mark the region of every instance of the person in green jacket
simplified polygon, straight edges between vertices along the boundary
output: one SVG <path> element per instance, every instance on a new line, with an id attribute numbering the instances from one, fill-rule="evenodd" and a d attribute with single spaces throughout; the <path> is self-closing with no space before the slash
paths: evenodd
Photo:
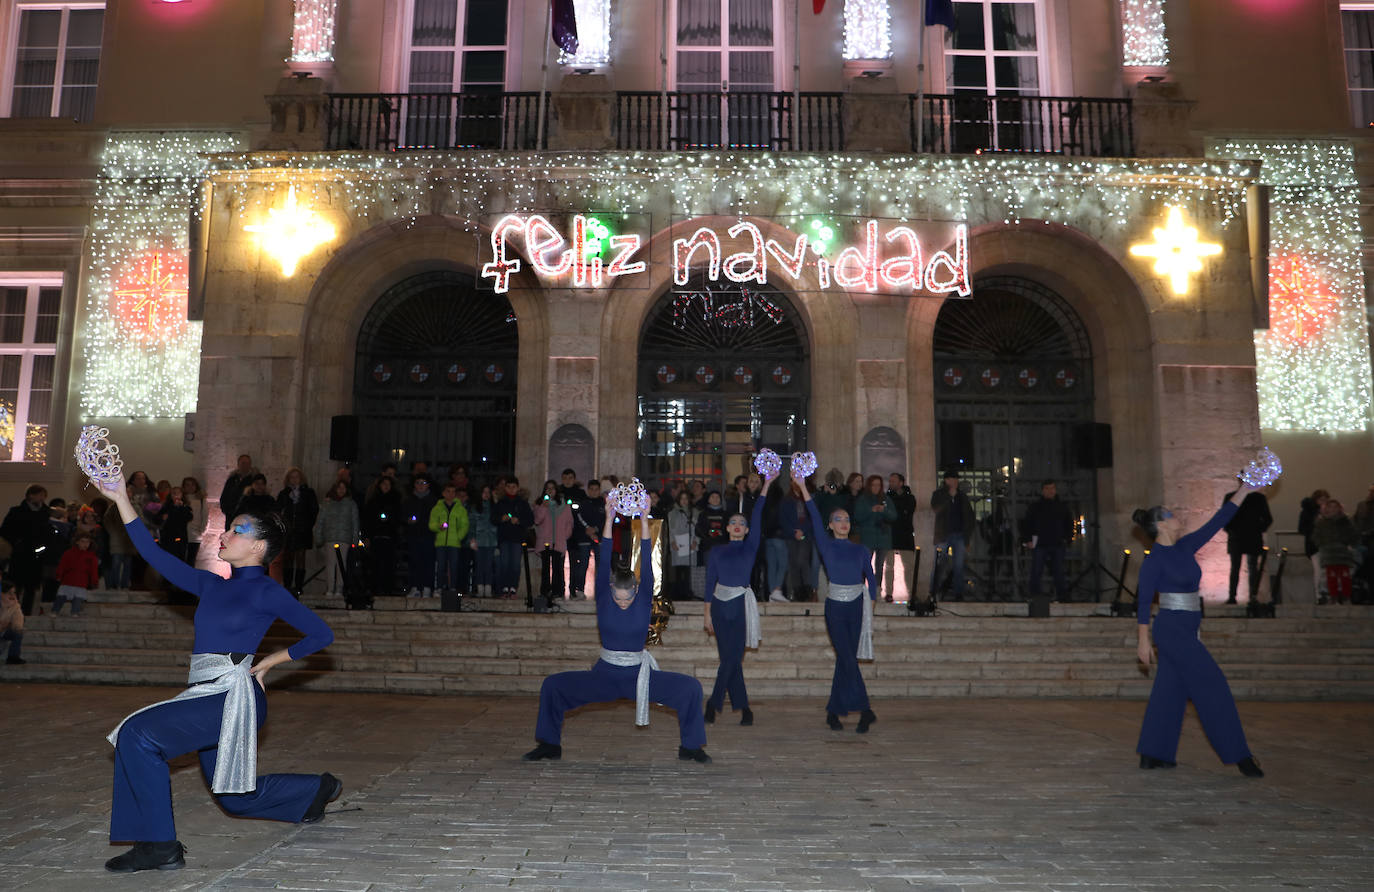
<path id="1" fill-rule="evenodd" d="M 435 503 L 430 513 L 429 528 L 434 534 L 438 569 L 436 583 L 436 589 L 455 591 L 459 589 L 459 555 L 467 536 L 469 520 L 467 511 L 458 499 L 456 486 L 451 483 L 444 486 L 441 500 Z"/>
<path id="2" fill-rule="evenodd" d="M 868 477 L 863 491 L 856 496 L 853 511 L 853 521 L 858 531 L 859 543 L 871 550 L 875 576 L 881 578 L 884 562 L 893 545 L 892 525 L 898 518 L 896 506 L 884 491 L 883 478 L 875 474 Z"/>

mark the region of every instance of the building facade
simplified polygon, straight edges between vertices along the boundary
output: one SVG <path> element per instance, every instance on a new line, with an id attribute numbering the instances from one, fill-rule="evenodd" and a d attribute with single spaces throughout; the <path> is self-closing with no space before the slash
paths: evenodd
<path id="1" fill-rule="evenodd" d="M 547 4 L 514 0 L 300 0 L 0 2 L 5 120 L 0 121 L 0 284 L 6 297 L 0 396 L 11 424 L 3 478 L 14 499 L 33 480 L 69 496 L 80 488 L 69 445 L 86 422 L 107 426 L 131 463 L 160 478 L 195 473 L 213 494 L 243 451 L 276 482 L 294 464 L 323 481 L 344 456 L 366 477 L 387 461 L 469 462 L 476 477 L 514 471 L 533 487 L 559 470 L 729 482 L 758 447 L 816 451 L 823 469 L 906 474 L 922 502 L 945 468 L 960 468 L 979 505 L 980 585 L 1022 574 L 1013 524 L 1048 477 L 1079 514 L 1078 575 L 1090 589 L 1095 566 L 1130 546 L 1130 510 L 1163 501 L 1202 521 L 1261 443 L 1280 453 L 1289 473 L 1273 494 L 1279 529 L 1291 529 L 1300 497 L 1320 485 L 1353 502 L 1374 478 L 1363 202 L 1366 86 L 1374 92 L 1374 7 L 1321 0 L 1092 0 L 978 0 L 804 4 L 774 0 L 576 1 L 577 45 L 554 46 Z M 918 542 L 930 542 L 930 513 L 918 512 Z"/>

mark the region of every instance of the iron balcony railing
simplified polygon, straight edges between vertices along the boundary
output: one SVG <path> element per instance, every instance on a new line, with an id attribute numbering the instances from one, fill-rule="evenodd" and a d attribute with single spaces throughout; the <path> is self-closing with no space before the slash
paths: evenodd
<path id="1" fill-rule="evenodd" d="M 963 154 L 983 152 L 1051 153 L 1076 156 L 1127 157 L 1135 154 L 1131 99 L 1081 97 L 1003 96 L 958 93 L 923 95 L 910 97 L 912 151 Z M 924 129 L 918 141 L 917 122 Z"/>
<path id="2" fill-rule="evenodd" d="M 842 93 L 736 92 L 667 92 L 631 91 L 617 93 L 615 136 L 618 150 L 670 150 L 721 149 L 820 152 L 843 150 Z M 793 143 L 794 106 L 796 111 L 796 147 Z"/>
<path id="3" fill-rule="evenodd" d="M 544 146 L 538 146 L 539 93 L 535 92 L 470 93 L 329 94 L 326 121 L 326 149 L 355 149 L 373 151 L 421 149 L 486 149 L 513 150 L 546 148 L 550 103 L 545 100 Z"/>

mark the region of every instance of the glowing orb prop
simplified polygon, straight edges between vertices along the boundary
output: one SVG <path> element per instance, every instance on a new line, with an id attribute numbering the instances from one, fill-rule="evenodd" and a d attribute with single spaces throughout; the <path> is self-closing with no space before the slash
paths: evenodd
<path id="1" fill-rule="evenodd" d="M 1262 447 L 1256 458 L 1248 463 L 1246 467 L 1237 475 L 1246 485 L 1253 487 L 1262 487 L 1272 485 L 1282 474 L 1283 470 L 1280 460 L 1268 447 Z"/>
<path id="2" fill-rule="evenodd" d="M 123 486 L 123 468 L 118 446 L 109 441 L 109 430 L 95 425 L 88 425 L 83 427 L 74 450 L 74 455 L 81 470 L 93 481 L 100 485 L 111 487 Z"/>
<path id="3" fill-rule="evenodd" d="M 650 505 L 650 497 L 648 492 L 636 476 L 631 482 L 618 484 L 610 493 L 609 499 L 617 514 L 629 517 L 635 517 L 648 512 Z"/>
<path id="4" fill-rule="evenodd" d="M 791 458 L 791 473 L 794 478 L 801 479 L 808 478 L 818 470 L 818 462 L 814 452 L 807 452 L 794 452 Z"/>
<path id="5" fill-rule="evenodd" d="M 765 448 L 759 451 L 755 457 L 753 463 L 756 470 L 765 477 L 775 477 L 780 473 L 782 462 L 781 457 L 771 449 Z"/>

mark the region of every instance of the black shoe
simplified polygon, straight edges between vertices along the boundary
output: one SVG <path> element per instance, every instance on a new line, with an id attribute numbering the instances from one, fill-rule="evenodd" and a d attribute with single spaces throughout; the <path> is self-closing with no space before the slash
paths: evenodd
<path id="1" fill-rule="evenodd" d="M 1225 603 L 1229 605 L 1234 605 L 1238 603 L 1236 596 L 1230 596 Z"/>
<path id="2" fill-rule="evenodd" d="M 19 657 L 10 656 L 6 660 L 6 664 L 13 665 L 22 665 L 27 663 L 27 660 Z"/>
<path id="3" fill-rule="evenodd" d="M 1250 756 L 1236 763 L 1238 769 L 1245 777 L 1254 778 L 1260 778 L 1264 777 L 1264 773 L 1252 756 Z"/>
<path id="4" fill-rule="evenodd" d="M 549 744 L 542 741 L 538 741 L 537 746 L 532 750 L 523 755 L 521 760 L 528 761 L 536 761 L 545 759 L 554 760 L 560 760 L 562 753 L 561 745 Z"/>
<path id="5" fill-rule="evenodd" d="M 743 726 L 752 726 L 754 722 L 753 712 L 747 707 L 742 710 L 742 717 L 739 724 Z"/>
<path id="6" fill-rule="evenodd" d="M 870 710 L 864 710 L 861 714 L 859 722 L 856 729 L 856 733 L 863 734 L 868 732 L 870 726 L 877 720 L 875 714 Z"/>
<path id="7" fill-rule="evenodd" d="M 701 747 L 689 749 L 680 745 L 678 753 L 679 760 L 686 761 L 694 761 L 700 764 L 709 764 L 712 760 L 710 756 Z"/>
<path id="8" fill-rule="evenodd" d="M 717 713 L 717 711 L 713 705 L 709 703 L 706 704 L 704 716 L 704 721 L 709 724 L 714 723 Z"/>
<path id="9" fill-rule="evenodd" d="M 343 785 L 341 781 L 326 771 L 320 777 L 320 786 L 309 807 L 299 823 L 316 823 L 322 818 L 326 805 L 338 797 L 341 793 Z"/>
<path id="10" fill-rule="evenodd" d="M 1142 754 L 1140 756 L 1139 768 L 1143 769 L 1172 768 L 1176 767 L 1176 762 L 1163 760 Z"/>
<path id="11" fill-rule="evenodd" d="M 826 717 L 826 722 L 830 729 L 836 731 L 843 730 L 843 725 L 834 713 L 827 712 Z"/>
<path id="12" fill-rule="evenodd" d="M 107 871 L 125 873 L 154 869 L 161 870 L 171 870 L 182 869 L 185 865 L 184 853 L 186 848 L 178 841 L 168 842 L 137 842 L 128 852 L 110 859 L 104 864 Z"/>

